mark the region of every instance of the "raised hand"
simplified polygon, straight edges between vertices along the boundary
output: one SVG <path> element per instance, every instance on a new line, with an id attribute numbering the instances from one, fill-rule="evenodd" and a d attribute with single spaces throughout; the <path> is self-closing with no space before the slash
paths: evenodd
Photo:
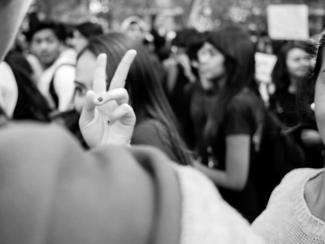
<path id="1" fill-rule="evenodd" d="M 132 136 L 136 118 L 133 109 L 128 103 L 129 99 L 128 92 L 124 88 L 127 75 L 130 67 L 136 55 L 136 50 L 129 50 L 122 59 L 112 79 L 108 91 L 106 91 L 106 70 L 107 58 L 105 54 L 100 54 L 97 59 L 97 63 L 93 83 L 93 90 L 87 92 L 85 105 L 83 107 L 79 121 L 80 130 L 85 140 L 90 147 L 94 147 L 109 144 L 117 144 L 124 145 L 129 143 Z"/>

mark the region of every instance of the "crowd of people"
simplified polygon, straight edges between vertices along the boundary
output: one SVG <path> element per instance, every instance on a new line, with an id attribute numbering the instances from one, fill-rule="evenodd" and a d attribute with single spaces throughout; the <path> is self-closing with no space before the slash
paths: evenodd
<path id="1" fill-rule="evenodd" d="M 266 50 L 277 56 L 277 61 L 272 72 L 268 100 L 261 96 L 256 72 L 255 55 L 261 46 L 244 27 L 232 24 L 203 33 L 191 28 L 178 29 L 173 38 L 161 36 L 158 31 L 149 29 L 139 17 L 131 17 L 122 23 L 120 32 L 105 30 L 98 23 L 86 22 L 75 25 L 31 18 L 27 29 L 19 29 L 31 1 L 0 0 L 0 19 L 3 24 L 0 39 L 0 52 L 2 60 L 0 67 L 0 166 L 1 170 L 0 205 L 0 237 L 1 243 L 113 243 L 173 243 L 177 244 L 206 243 L 325 243 L 325 186 L 324 161 L 325 119 L 324 35 L 317 46 L 312 41 L 287 41 Z"/>

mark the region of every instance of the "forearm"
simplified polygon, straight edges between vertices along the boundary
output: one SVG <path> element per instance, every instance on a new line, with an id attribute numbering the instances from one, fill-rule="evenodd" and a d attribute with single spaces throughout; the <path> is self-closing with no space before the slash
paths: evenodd
<path id="1" fill-rule="evenodd" d="M 216 169 L 212 169 L 204 165 L 200 164 L 195 167 L 204 174 L 218 186 L 234 190 L 240 190 L 243 188 L 243 184 L 242 184 L 235 178 L 230 176 L 229 173 L 227 175 L 227 171 L 224 171 Z"/>
<path id="2" fill-rule="evenodd" d="M 215 169 L 211 169 L 203 165 L 198 165 L 198 169 L 209 177 L 213 181 L 218 185 L 230 189 L 237 190 L 241 190 L 245 187 L 248 177 L 249 168 L 249 164 L 250 140 L 250 136 L 243 134 L 226 136 L 226 149 L 225 166 L 225 170 L 223 171 Z"/>

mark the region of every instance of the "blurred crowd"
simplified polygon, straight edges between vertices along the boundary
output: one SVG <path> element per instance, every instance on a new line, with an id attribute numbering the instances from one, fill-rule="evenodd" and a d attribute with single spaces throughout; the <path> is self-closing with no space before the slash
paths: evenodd
<path id="1" fill-rule="evenodd" d="M 310 207 L 316 201 L 313 195 L 316 191 L 313 185 L 303 185 L 320 175 L 324 166 L 324 145 L 321 138 L 322 113 L 316 124 L 315 110 L 321 109 L 321 103 L 317 104 L 315 86 L 319 79 L 323 79 L 322 55 L 316 44 L 323 40 L 289 41 L 273 41 L 265 34 L 257 36 L 237 24 L 228 24 L 217 29 L 201 33 L 193 28 L 178 29 L 173 35 L 161 33 L 153 27 L 149 27 L 139 16 L 128 17 L 122 24 L 119 32 L 106 30 L 98 23 L 89 21 L 77 24 L 70 24 L 38 19 L 32 14 L 26 17 L 27 27 L 21 28 L 12 46 L 0 66 L 0 93 L 1 125 L 11 121 L 32 121 L 44 124 L 58 124 L 70 133 L 85 151 L 101 145 L 102 135 L 95 137 L 84 114 L 87 109 L 92 108 L 89 104 L 89 91 L 93 90 L 103 95 L 107 91 L 115 88 L 116 71 L 123 56 L 130 48 L 138 52 L 125 79 L 125 91 L 117 89 L 109 99 L 115 99 L 120 108 L 104 119 L 104 124 L 116 125 L 115 116 L 133 122 L 130 112 L 132 106 L 136 119 L 133 130 L 127 131 L 125 123 L 117 128 L 122 131 L 109 141 L 119 140 L 129 135 L 128 144 L 152 146 L 160 150 L 175 164 L 193 168 L 212 181 L 222 198 L 252 225 L 252 229 L 268 243 L 307 243 L 311 240 L 319 240 L 312 243 L 325 243 L 324 233 L 325 229 L 323 207 L 318 205 L 314 211 L 305 210 L 307 205 L 299 206 L 305 198 Z M 267 84 L 256 77 L 256 52 L 276 56 L 276 61 Z M 104 66 L 105 72 L 105 85 L 96 84 L 94 74 L 98 68 L 97 55 L 106 54 L 107 62 Z M 205 203 L 207 210 L 202 207 L 201 211 L 211 211 L 209 203 Z M 196 187 L 206 187 L 199 178 Z M 291 219 L 297 209 L 297 223 Z M 188 201 L 199 201 L 194 194 Z M 266 94 L 261 93 L 261 87 L 266 87 Z M 223 224 L 236 223 L 235 217 L 232 221 Z M 320 179 L 316 186 L 323 186 Z M 310 232 L 304 232 L 304 224 Z M 103 136 L 107 130 L 101 129 Z"/>

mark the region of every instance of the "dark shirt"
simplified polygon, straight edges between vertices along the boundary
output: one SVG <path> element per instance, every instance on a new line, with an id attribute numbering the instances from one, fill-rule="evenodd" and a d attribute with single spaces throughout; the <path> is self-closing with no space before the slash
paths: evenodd
<path id="1" fill-rule="evenodd" d="M 213 155 L 217 160 L 217 165 L 214 166 L 220 170 L 225 170 L 226 138 L 226 136 L 243 134 L 249 136 L 251 140 L 250 149 L 249 170 L 247 182 L 243 190 L 239 191 L 232 190 L 217 186 L 218 187 L 224 199 L 235 208 L 250 222 L 254 220 L 258 215 L 261 212 L 258 193 L 254 181 L 254 167 L 257 162 L 255 160 L 257 153 L 255 150 L 255 146 L 253 142 L 253 137 L 258 130 L 258 129 L 262 124 L 264 112 L 264 108 L 262 100 L 250 90 L 245 89 L 233 97 L 226 107 L 225 113 L 217 134 L 211 146 Z"/>
<path id="2" fill-rule="evenodd" d="M 7 55 L 6 60 L 9 65 L 14 73 L 17 84 L 18 90 L 18 98 L 16 106 L 14 111 L 13 118 L 15 120 L 34 120 L 44 122 L 49 122 L 50 120 L 49 116 L 50 108 L 46 100 L 43 96 L 39 91 L 32 77 L 32 69 L 30 65 L 24 56 L 18 52 L 12 51 Z"/>
<path id="3" fill-rule="evenodd" d="M 207 91 L 202 88 L 198 83 L 194 84 L 191 84 L 190 90 L 191 94 L 190 109 L 189 107 L 190 113 L 191 122 L 193 129 L 194 135 L 192 136 L 193 140 L 192 144 L 195 152 L 199 155 L 204 151 L 203 144 L 203 138 L 204 128 L 207 121 L 208 116 L 211 110 L 213 110 L 216 106 L 217 93 L 213 91 Z"/>
<path id="4" fill-rule="evenodd" d="M 155 119 L 145 119 L 135 126 L 133 135 L 131 140 L 131 144 L 136 145 L 148 145 L 153 146 L 159 149 L 165 153 L 169 158 L 175 162 L 178 162 L 177 157 L 174 152 L 170 137 L 166 127 L 162 123 Z"/>
<path id="5" fill-rule="evenodd" d="M 297 106 L 297 96 L 298 95 L 287 92 L 278 92 L 271 96 L 270 101 L 271 110 L 273 110 L 276 114 L 285 127 L 293 127 L 299 124 L 300 121 Z"/>
<path id="6" fill-rule="evenodd" d="M 251 90 L 245 89 L 237 94 L 229 103 L 226 108 L 225 114 L 220 126 L 217 136 L 213 142 L 212 146 L 214 155 L 218 160 L 218 169 L 225 169 L 225 156 L 226 148 L 225 141 L 227 136 L 231 135 L 242 134 L 249 135 L 251 139 L 257 130 L 258 126 L 262 123 L 263 117 L 263 103 Z M 251 148 L 251 153 L 254 153 L 254 146 L 252 143 Z"/>

